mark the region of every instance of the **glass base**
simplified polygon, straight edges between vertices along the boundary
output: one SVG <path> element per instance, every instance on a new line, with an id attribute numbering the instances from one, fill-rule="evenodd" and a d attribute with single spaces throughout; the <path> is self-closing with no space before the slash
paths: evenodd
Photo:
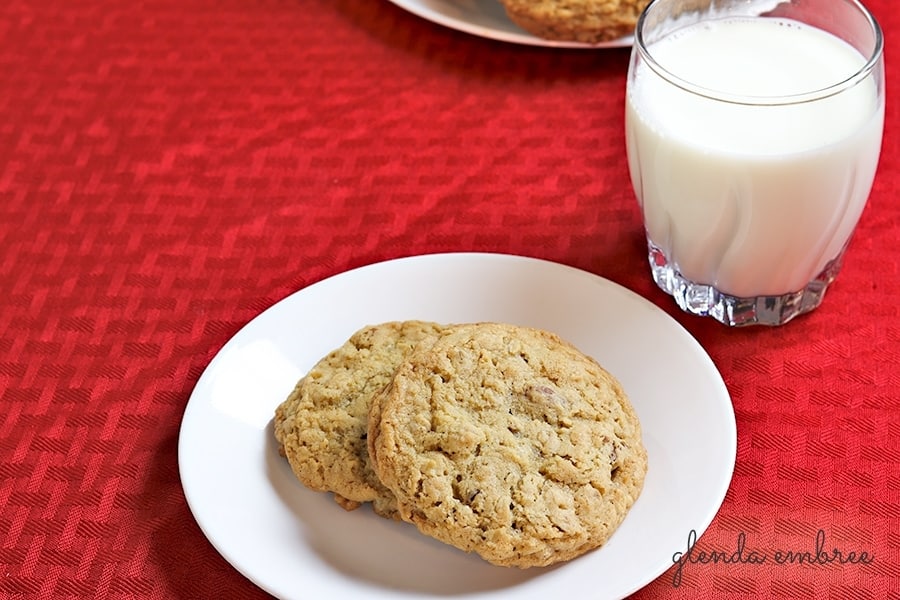
<path id="1" fill-rule="evenodd" d="M 834 280 L 840 269 L 843 252 L 826 265 L 825 269 L 802 290 L 780 296 L 736 297 L 720 292 L 710 285 L 694 283 L 684 278 L 669 262 L 663 252 L 648 240 L 648 256 L 653 278 L 658 286 L 672 296 L 681 309 L 692 314 L 711 317 L 729 326 L 765 325 L 772 326 L 781 325 L 800 315 L 811 311 L 821 304 L 828 286 Z"/>

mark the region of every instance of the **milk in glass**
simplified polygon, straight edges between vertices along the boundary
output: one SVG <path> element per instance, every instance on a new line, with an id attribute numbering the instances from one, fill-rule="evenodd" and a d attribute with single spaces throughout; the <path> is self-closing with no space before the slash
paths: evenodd
<path id="1" fill-rule="evenodd" d="M 782 295 L 802 289 L 842 252 L 862 212 L 874 178 L 880 150 L 884 107 L 872 76 L 829 97 L 805 102 L 785 101 L 787 97 L 833 86 L 857 74 L 867 59 L 847 43 L 826 32 L 795 21 L 774 18 L 730 17 L 689 25 L 648 46 L 658 65 L 677 77 L 732 101 L 716 100 L 663 79 L 644 62 L 638 62 L 629 85 L 626 107 L 626 136 L 632 182 L 643 211 L 648 238 L 685 280 L 715 287 L 720 292 L 738 297 Z"/>

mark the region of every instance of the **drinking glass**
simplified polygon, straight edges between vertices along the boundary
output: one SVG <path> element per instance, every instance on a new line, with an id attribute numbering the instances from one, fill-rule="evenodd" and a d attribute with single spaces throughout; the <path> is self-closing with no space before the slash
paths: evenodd
<path id="1" fill-rule="evenodd" d="M 642 211 L 652 278 L 685 312 L 712 317 L 730 326 L 754 324 L 780 325 L 819 306 L 838 270 L 871 190 L 880 154 L 884 116 L 883 36 L 875 17 L 857 0 L 653 0 L 641 15 L 635 33 L 626 89 L 626 143 L 631 181 Z"/>

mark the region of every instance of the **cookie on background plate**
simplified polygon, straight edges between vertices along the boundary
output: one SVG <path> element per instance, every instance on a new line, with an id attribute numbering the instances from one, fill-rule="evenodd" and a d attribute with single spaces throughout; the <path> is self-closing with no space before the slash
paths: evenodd
<path id="1" fill-rule="evenodd" d="M 571 41 L 593 44 L 612 41 L 633 34 L 639 16 L 650 0 L 500 0 L 509 18 L 521 28 L 540 38 L 558 41 Z"/>
<path id="2" fill-rule="evenodd" d="M 334 493 L 335 500 L 345 509 L 352 510 L 370 501 L 375 512 L 389 518 L 396 518 L 396 504 L 392 493 L 383 486 L 373 471 L 368 457 L 366 436 L 369 407 L 373 396 L 389 382 L 396 368 L 418 344 L 435 340 L 442 329 L 439 324 L 423 321 L 405 321 L 369 325 L 354 333 L 344 344 L 321 359 L 297 384 L 289 396 L 276 409 L 274 421 L 275 436 L 294 473 L 303 484 L 314 490 Z"/>
<path id="3" fill-rule="evenodd" d="M 395 495 L 401 519 L 414 523 L 421 532 L 466 551 L 475 552 L 492 564 L 524 568 L 566 561 L 604 544 L 618 527 L 642 490 L 648 463 L 639 421 L 619 382 L 592 359 L 552 333 L 496 322 L 449 327 L 435 343 L 412 354 L 397 370 L 391 383 L 374 399 L 370 408 L 368 439 L 369 454 L 378 477 Z"/>

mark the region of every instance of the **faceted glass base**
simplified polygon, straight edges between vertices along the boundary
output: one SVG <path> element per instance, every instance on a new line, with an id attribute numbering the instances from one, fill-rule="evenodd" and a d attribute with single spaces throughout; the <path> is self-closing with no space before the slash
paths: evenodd
<path id="1" fill-rule="evenodd" d="M 648 240 L 648 256 L 653 278 L 658 286 L 672 296 L 681 309 L 692 314 L 711 317 L 729 326 L 765 325 L 776 326 L 786 323 L 795 317 L 813 310 L 821 304 L 828 286 L 835 278 L 840 269 L 843 251 L 827 265 L 825 269 L 802 290 L 779 296 L 737 297 L 722 293 L 710 285 L 694 283 L 684 278 L 669 262 L 663 252 Z"/>

